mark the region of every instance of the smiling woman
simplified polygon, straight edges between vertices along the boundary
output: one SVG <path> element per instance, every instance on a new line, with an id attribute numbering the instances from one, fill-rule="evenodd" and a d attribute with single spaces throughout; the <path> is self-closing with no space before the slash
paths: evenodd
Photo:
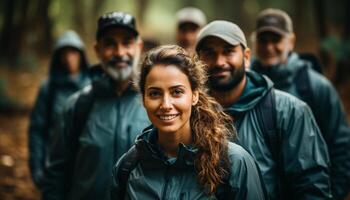
<path id="1" fill-rule="evenodd" d="M 151 69 L 146 79 L 145 88 L 145 92 L 143 95 L 143 101 L 149 117 L 154 126 L 158 128 L 158 140 L 168 156 L 176 157 L 178 144 L 182 142 L 187 145 L 192 144 L 192 138 L 190 124 L 190 119 L 192 107 L 198 103 L 198 91 L 192 91 L 190 83 L 187 77 L 176 65 L 158 64 Z"/>
<path id="2" fill-rule="evenodd" d="M 264 199 L 265 195 L 258 170 L 252 157 L 241 147 L 228 141 L 234 138 L 236 133 L 230 119 L 222 110 L 219 104 L 205 92 L 206 74 L 205 67 L 196 57 L 192 57 L 184 50 L 177 46 L 162 46 L 150 51 L 142 62 L 140 78 L 138 84 L 149 119 L 152 123 L 151 127 L 146 128 L 138 138 L 134 147 L 118 161 L 113 172 L 114 178 L 112 189 L 112 199 L 207 199 L 215 197 L 219 199 Z M 124 162 L 135 167 L 126 170 Z M 123 171 L 127 171 L 128 178 L 123 178 Z M 130 152 L 136 152 L 131 160 Z"/>

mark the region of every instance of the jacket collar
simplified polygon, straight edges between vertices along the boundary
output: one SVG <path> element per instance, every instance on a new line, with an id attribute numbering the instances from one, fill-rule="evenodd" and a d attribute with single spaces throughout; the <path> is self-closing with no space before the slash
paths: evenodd
<path id="1" fill-rule="evenodd" d="M 96 96 L 101 97 L 117 97 L 117 95 L 115 91 L 115 83 L 109 76 L 105 75 L 102 76 L 102 77 L 92 83 L 93 88 L 96 95 Z M 130 95 L 128 94 L 133 94 L 137 93 L 137 89 L 133 86 L 132 81 L 130 81 L 128 86 L 126 90 L 123 92 L 121 96 Z"/>
<path id="2" fill-rule="evenodd" d="M 136 148 L 139 154 L 140 161 L 142 166 L 148 168 L 162 168 L 170 166 L 176 168 L 193 168 L 194 162 L 195 157 L 198 150 L 192 146 L 187 146 L 181 143 L 179 144 L 178 155 L 176 159 L 168 158 L 164 153 L 164 152 L 158 144 L 157 141 L 157 129 L 152 125 L 143 130 L 141 135 L 138 136 L 136 140 Z"/>
<path id="3" fill-rule="evenodd" d="M 291 53 L 288 58 L 288 59 L 287 63 L 283 64 L 278 64 L 273 66 L 267 67 L 262 66 L 260 62 L 256 60 L 253 65 L 253 70 L 257 71 L 259 73 L 263 74 L 267 76 L 273 81 L 276 88 L 280 89 L 288 87 L 294 83 L 294 79 L 297 74 L 301 68 L 308 67 L 306 66 L 304 61 L 300 59 L 297 53 Z"/>
<path id="4" fill-rule="evenodd" d="M 232 105 L 225 108 L 225 112 L 226 112 L 232 116 L 233 116 L 237 117 L 242 115 L 246 112 L 254 108 L 272 88 L 273 87 L 273 83 L 268 78 L 257 73 L 253 71 L 247 71 L 246 74 L 247 77 L 246 81 L 247 81 L 244 89 L 242 94 L 238 100 L 238 101 L 232 104 Z"/>
<path id="5" fill-rule="evenodd" d="M 86 74 L 84 73 L 80 73 L 75 76 L 71 76 L 67 75 L 63 76 L 51 76 L 49 77 L 49 81 L 53 84 L 58 87 L 64 87 L 80 89 L 87 85 L 90 81 L 90 80 Z"/>

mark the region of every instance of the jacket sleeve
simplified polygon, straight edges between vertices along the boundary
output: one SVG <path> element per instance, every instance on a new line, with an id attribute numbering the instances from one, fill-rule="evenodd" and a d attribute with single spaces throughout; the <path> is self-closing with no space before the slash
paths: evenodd
<path id="1" fill-rule="evenodd" d="M 317 125 L 310 109 L 305 103 L 290 95 L 282 93 L 286 95 L 276 95 L 276 97 L 281 99 L 276 100 L 277 118 L 277 122 L 281 132 L 282 145 L 282 163 L 279 167 L 283 169 L 283 192 L 288 195 L 293 199 L 303 200 L 306 199 L 331 199 L 329 169 L 329 158 L 326 144 L 322 137 L 319 129 Z"/>
<path id="2" fill-rule="evenodd" d="M 321 78 L 318 84 L 314 86 L 315 95 L 315 107 L 314 111 L 315 117 L 326 140 L 331 161 L 331 181 L 333 195 L 335 199 L 344 199 L 347 193 L 350 192 L 350 129 L 342 103 L 335 89 L 329 81 L 323 78 Z M 317 83 L 315 80 L 310 83 Z M 316 109 L 321 108 L 323 109 Z"/>
<path id="3" fill-rule="evenodd" d="M 48 107 L 47 103 L 48 99 L 48 86 L 46 81 L 41 86 L 34 106 L 30 118 L 30 122 L 28 134 L 29 160 L 29 166 L 32 177 L 34 182 L 37 187 L 41 188 L 43 181 L 43 175 L 45 162 L 46 152 L 46 144 L 48 141 L 47 123 L 48 115 Z"/>
<path id="4" fill-rule="evenodd" d="M 225 199 L 229 199 L 254 200 L 260 200 L 267 199 L 266 191 L 263 184 L 261 175 L 257 165 L 251 155 L 241 147 L 235 144 L 230 143 L 229 149 L 235 149 L 234 153 L 231 152 L 229 156 L 232 163 L 230 173 L 230 177 L 229 181 L 230 189 L 231 190 L 228 194 Z"/>
<path id="5" fill-rule="evenodd" d="M 69 130 L 72 126 L 73 110 L 77 95 L 75 95 L 68 99 L 67 103 L 58 121 L 54 130 L 53 136 L 53 140 L 52 144 L 50 148 L 48 166 L 45 172 L 45 184 L 43 190 L 43 200 L 62 200 L 67 199 L 67 194 L 70 188 L 71 180 L 73 174 L 72 144 L 71 139 L 69 136 Z"/>

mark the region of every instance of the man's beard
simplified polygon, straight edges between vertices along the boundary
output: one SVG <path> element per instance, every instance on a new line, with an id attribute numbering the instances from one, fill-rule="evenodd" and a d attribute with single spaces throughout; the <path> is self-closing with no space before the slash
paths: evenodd
<path id="1" fill-rule="evenodd" d="M 178 41 L 178 45 L 183 48 L 186 49 L 190 47 L 191 47 L 191 43 L 187 40 L 180 40 L 182 41 Z"/>
<path id="2" fill-rule="evenodd" d="M 209 75 L 208 80 L 208 85 L 210 89 L 214 91 L 225 92 L 229 91 L 234 88 L 241 82 L 244 77 L 245 73 L 245 63 L 243 59 L 242 64 L 239 68 L 237 68 L 229 67 L 230 75 L 232 75 L 226 79 L 228 80 L 223 80 L 214 76 L 211 76 L 212 74 L 223 71 L 227 71 L 227 69 L 223 69 L 222 67 L 214 67 L 208 71 Z"/>
<path id="3" fill-rule="evenodd" d="M 134 71 L 134 67 L 138 60 L 138 56 L 134 56 L 136 57 L 133 59 L 128 58 L 125 56 L 123 57 L 114 57 L 110 59 L 107 63 L 103 64 L 102 65 L 103 68 L 106 74 L 110 76 L 114 81 L 119 82 L 127 80 L 131 77 Z M 122 63 L 124 62 L 126 66 L 119 68 L 116 67 L 117 63 Z"/>

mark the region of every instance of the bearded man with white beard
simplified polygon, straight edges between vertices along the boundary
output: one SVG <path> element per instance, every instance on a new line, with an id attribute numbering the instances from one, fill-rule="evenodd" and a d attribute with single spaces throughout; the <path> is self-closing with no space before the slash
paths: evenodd
<path id="1" fill-rule="evenodd" d="M 61 120 L 57 127 L 50 155 L 47 173 L 47 179 L 44 188 L 44 199 L 110 199 L 109 187 L 112 180 L 111 174 L 113 165 L 133 144 L 137 134 L 150 123 L 148 119 L 139 95 L 132 83 L 142 47 L 142 41 L 136 28 L 135 18 L 129 14 L 121 12 L 111 12 L 99 17 L 96 38 L 95 51 L 99 59 L 102 73 L 91 85 L 69 98 Z"/>

